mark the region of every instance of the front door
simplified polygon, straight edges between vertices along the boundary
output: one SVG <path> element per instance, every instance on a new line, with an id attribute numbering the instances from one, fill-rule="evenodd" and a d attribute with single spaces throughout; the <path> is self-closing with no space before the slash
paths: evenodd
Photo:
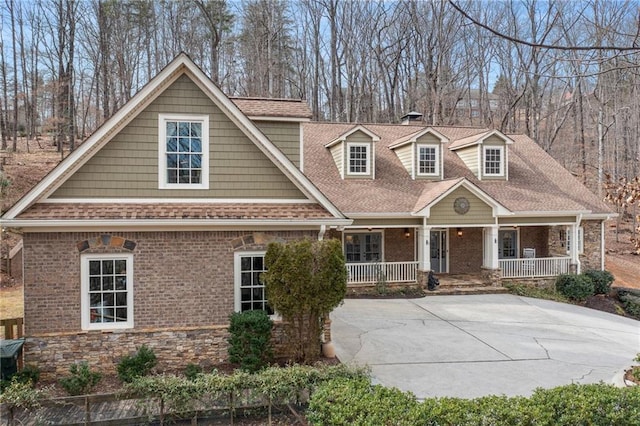
<path id="1" fill-rule="evenodd" d="M 499 259 L 513 259 L 517 258 L 518 251 L 517 242 L 517 230 L 499 230 L 498 235 L 498 241 Z"/>
<path id="2" fill-rule="evenodd" d="M 446 265 L 447 245 L 446 230 L 432 230 L 430 233 L 430 258 L 431 270 L 436 273 L 446 273 L 447 271 Z"/>

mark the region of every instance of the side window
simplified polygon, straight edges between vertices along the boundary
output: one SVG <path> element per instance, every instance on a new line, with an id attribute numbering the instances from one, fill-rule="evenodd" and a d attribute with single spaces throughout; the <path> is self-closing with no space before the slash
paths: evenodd
<path id="1" fill-rule="evenodd" d="M 159 189 L 206 189 L 210 186 L 208 180 L 209 172 L 209 127 L 207 115 L 199 116 L 165 115 L 160 113 L 159 118 Z"/>
<path id="2" fill-rule="evenodd" d="M 348 156 L 348 175 L 366 175 L 370 174 L 370 152 L 369 154 L 370 145 L 366 144 L 347 144 Z"/>
<path id="3" fill-rule="evenodd" d="M 422 145 L 418 147 L 418 176 L 435 176 L 439 175 L 439 151 L 437 146 L 432 146 Z"/>
<path id="4" fill-rule="evenodd" d="M 89 330 L 127 328 L 133 328 L 133 254 L 97 254 L 95 255 L 82 255 L 81 260 L 81 319 L 82 329 Z"/>
<path id="5" fill-rule="evenodd" d="M 578 231 L 578 254 L 583 254 L 584 250 L 584 248 L 583 227 L 579 227 L 577 231 Z M 571 229 L 572 228 L 568 227 L 565 233 L 566 237 L 566 248 L 567 254 L 571 254 L 571 243 L 572 245 L 571 236 Z"/>
<path id="6" fill-rule="evenodd" d="M 264 310 L 270 315 L 274 314 L 273 309 L 269 305 L 266 296 L 265 287 L 261 280 L 261 274 L 267 270 L 264 264 L 264 258 L 265 252 L 240 252 L 235 254 L 234 265 L 235 299 L 234 307 L 236 312 L 242 312 L 250 310 Z"/>
<path id="7" fill-rule="evenodd" d="M 490 146 L 488 147 L 484 147 L 484 174 L 487 176 L 504 176 L 504 158 L 503 154 L 504 152 L 503 147 L 496 147 Z"/>

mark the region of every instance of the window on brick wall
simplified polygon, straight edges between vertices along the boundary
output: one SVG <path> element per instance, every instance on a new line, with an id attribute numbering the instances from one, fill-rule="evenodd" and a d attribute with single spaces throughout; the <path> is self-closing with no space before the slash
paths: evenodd
<path id="1" fill-rule="evenodd" d="M 82 330 L 104 329 L 133 328 L 133 254 L 88 254 L 81 257 L 81 288 L 82 294 L 81 298 Z"/>
<path id="2" fill-rule="evenodd" d="M 234 265 L 235 297 L 234 307 L 236 312 L 242 312 L 250 310 L 265 310 L 269 315 L 273 315 L 274 311 L 268 303 L 266 296 L 265 287 L 261 279 L 261 274 L 266 271 L 264 260 L 265 252 L 262 251 L 258 252 L 244 252 L 235 254 Z"/>

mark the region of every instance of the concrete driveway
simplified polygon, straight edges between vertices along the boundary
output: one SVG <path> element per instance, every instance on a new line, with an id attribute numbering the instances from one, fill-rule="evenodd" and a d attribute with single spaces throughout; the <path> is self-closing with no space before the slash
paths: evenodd
<path id="1" fill-rule="evenodd" d="M 611 383 L 615 375 L 630 364 L 640 350 L 640 322 L 590 309 L 548 301 L 502 294 L 498 295 L 434 296 L 417 299 L 347 299 L 342 306 L 332 313 L 332 336 L 337 355 L 342 362 L 371 366 L 374 382 L 412 392 L 420 398 L 447 396 L 470 398 L 491 394 L 530 395 L 536 387 L 548 388 L 573 383 Z"/>

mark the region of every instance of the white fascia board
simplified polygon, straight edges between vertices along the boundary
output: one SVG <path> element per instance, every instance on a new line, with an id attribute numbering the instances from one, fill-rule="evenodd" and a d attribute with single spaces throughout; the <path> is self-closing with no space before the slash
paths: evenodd
<path id="1" fill-rule="evenodd" d="M 620 215 L 617 213 L 611 212 L 613 213 L 584 213 L 582 217 L 583 220 L 587 219 L 588 220 L 607 220 L 611 219 L 616 218 Z"/>
<path id="2" fill-rule="evenodd" d="M 514 217 L 536 217 L 559 216 L 569 216 L 584 215 L 590 213 L 590 211 L 578 211 L 580 210 L 572 211 L 567 210 L 565 211 L 560 210 L 556 211 L 515 211 L 510 214 L 505 216 Z M 503 215 L 499 215 L 498 217 L 503 217 Z"/>
<path id="3" fill-rule="evenodd" d="M 194 78 L 194 82 L 203 90 L 218 107 L 227 112 L 227 115 L 235 125 L 241 129 L 267 157 L 271 159 L 282 172 L 289 177 L 298 188 L 307 196 L 315 200 L 319 203 L 333 215 L 338 218 L 344 218 L 343 214 L 314 185 L 258 128 L 197 66 L 190 61 L 186 63 L 187 68 L 192 74 Z"/>
<path id="4" fill-rule="evenodd" d="M 7 211 L 3 217 L 10 219 L 14 218 L 39 198 L 48 196 L 65 182 L 64 176 L 74 173 L 91 158 L 91 152 L 102 148 L 107 142 L 110 134 L 115 134 L 128 124 L 135 117 L 131 114 L 137 109 L 142 109 L 152 102 L 158 94 L 158 89 L 163 85 L 170 85 L 179 75 L 179 71 L 187 58 L 186 54 L 182 53 L 151 80 L 129 101 L 110 118 L 101 125 L 92 135 L 61 162 L 32 189 Z"/>
<path id="5" fill-rule="evenodd" d="M 441 143 L 448 143 L 449 139 L 441 133 L 430 127 L 428 127 L 412 134 L 410 136 L 407 140 L 388 146 L 389 149 L 394 149 L 399 148 L 408 144 L 417 142 L 417 139 L 422 136 L 429 133 L 439 138 Z"/>
<path id="6" fill-rule="evenodd" d="M 357 125 L 352 128 L 348 131 L 342 134 L 335 139 L 326 144 L 325 143 L 325 148 L 329 148 L 341 142 L 344 142 L 348 136 L 358 131 L 361 131 L 371 138 L 373 142 L 377 142 L 381 139 L 378 135 L 372 132 L 362 125 Z"/>
<path id="7" fill-rule="evenodd" d="M 481 138 L 480 143 L 482 143 L 488 138 L 494 135 L 498 136 L 499 137 L 504 140 L 506 144 L 513 144 L 514 142 L 513 140 L 503 133 L 498 130 L 494 130 L 486 134 Z"/>
<path id="8" fill-rule="evenodd" d="M 249 119 L 253 121 L 259 121 L 282 122 L 298 122 L 302 123 L 312 121 L 308 118 L 290 117 L 267 116 L 248 116 Z"/>
<path id="9" fill-rule="evenodd" d="M 175 198 L 123 198 L 119 199 L 109 198 L 50 198 L 39 201 L 39 203 L 47 204 L 209 204 L 213 205 L 220 204 L 315 204 L 316 201 L 308 199 L 275 199 L 267 198 L 263 199 L 249 198 Z"/>
<path id="10" fill-rule="evenodd" d="M 148 230 L 164 230 L 171 229 L 182 230 L 186 228 L 193 229 L 227 229 L 231 228 L 238 229 L 254 228 L 258 227 L 262 229 L 287 229 L 291 228 L 306 229 L 313 229 L 323 226 L 349 226 L 353 221 L 349 219 L 331 219 L 325 220 L 321 219 L 309 220 L 264 220 L 234 219 L 230 220 L 220 219 L 147 219 L 101 220 L 42 220 L 14 219 L 0 221 L 0 225 L 4 228 L 16 228 L 42 230 L 49 230 L 57 232 L 78 230 L 115 228 L 119 229 Z"/>
<path id="11" fill-rule="evenodd" d="M 344 215 L 351 219 L 392 219 L 401 218 L 399 219 L 408 218 L 415 218 L 410 212 L 356 212 L 348 212 Z"/>

